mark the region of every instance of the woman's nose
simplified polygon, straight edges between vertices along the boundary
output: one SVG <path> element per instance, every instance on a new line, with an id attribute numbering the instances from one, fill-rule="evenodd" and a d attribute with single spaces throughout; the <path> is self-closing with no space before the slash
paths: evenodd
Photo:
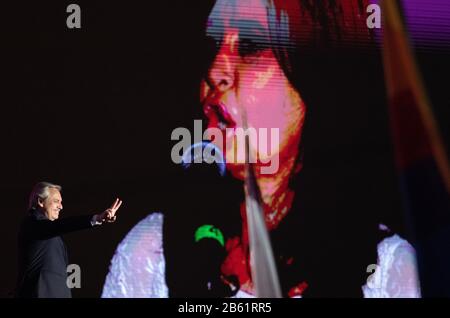
<path id="1" fill-rule="evenodd" d="M 231 69 L 230 63 L 225 56 L 218 56 L 215 61 L 210 71 L 209 76 L 209 82 L 213 89 L 221 92 L 225 92 L 234 86 L 234 73 Z"/>
<path id="2" fill-rule="evenodd" d="M 210 69 L 209 74 L 209 82 L 213 89 L 218 90 L 216 91 L 224 92 L 232 88 L 235 84 L 235 80 L 236 66 L 238 57 L 234 50 L 235 44 L 229 41 L 225 41 L 225 42 L 220 49 Z"/>

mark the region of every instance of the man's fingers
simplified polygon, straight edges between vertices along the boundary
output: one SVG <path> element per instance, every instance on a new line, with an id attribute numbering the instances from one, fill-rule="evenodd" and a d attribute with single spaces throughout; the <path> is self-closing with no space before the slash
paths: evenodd
<path id="1" fill-rule="evenodd" d="M 114 212 L 118 210 L 122 203 L 122 200 L 118 199 L 120 198 L 117 198 L 114 203 L 111 207 L 111 208 Z"/>
<path id="2" fill-rule="evenodd" d="M 103 215 L 104 215 L 104 220 L 105 218 L 107 222 L 114 222 L 116 219 L 115 212 L 119 209 L 122 204 L 122 200 L 121 200 L 118 198 L 116 198 L 116 199 L 112 205 L 111 206 L 111 207 L 106 210 Z"/>
<path id="3" fill-rule="evenodd" d="M 113 209 L 114 213 L 119 209 L 122 204 L 122 200 L 119 200 L 118 198 L 117 206 L 116 204 L 114 211 Z"/>
<path id="4" fill-rule="evenodd" d="M 110 223 L 115 222 L 116 218 L 116 216 L 114 216 L 106 218 L 106 222 Z"/>

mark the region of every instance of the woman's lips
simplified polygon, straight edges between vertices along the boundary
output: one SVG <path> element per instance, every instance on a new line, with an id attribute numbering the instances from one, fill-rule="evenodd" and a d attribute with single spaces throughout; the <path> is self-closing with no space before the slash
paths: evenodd
<path id="1" fill-rule="evenodd" d="M 213 103 L 207 102 L 204 106 L 204 110 L 205 116 L 209 119 L 208 127 L 213 127 L 218 128 L 223 131 L 230 128 L 233 132 L 236 127 L 236 123 L 228 111 L 227 107 L 222 103 Z"/>
<path id="2" fill-rule="evenodd" d="M 208 101 L 204 105 L 204 113 L 208 120 L 208 128 L 218 128 L 222 133 L 222 142 L 221 146 L 223 151 L 227 153 L 227 149 L 232 152 L 235 151 L 231 148 L 233 144 L 233 140 L 237 126 L 236 122 L 228 111 L 227 107 L 224 103 L 220 102 L 216 102 L 213 100 Z M 244 171 L 242 165 L 237 164 L 237 162 L 230 160 L 226 155 L 227 169 L 231 169 L 232 173 L 239 179 L 243 180 L 244 176 Z"/>

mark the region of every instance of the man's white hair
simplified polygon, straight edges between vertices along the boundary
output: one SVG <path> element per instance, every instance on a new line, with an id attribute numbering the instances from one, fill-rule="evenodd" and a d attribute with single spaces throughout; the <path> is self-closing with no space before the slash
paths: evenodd
<path id="1" fill-rule="evenodd" d="M 53 184 L 48 182 L 39 182 L 34 186 L 29 198 L 29 204 L 28 209 L 31 210 L 37 209 L 38 205 L 38 201 L 40 198 L 43 202 L 49 195 L 49 189 L 52 188 L 56 189 L 61 192 L 62 188 L 60 185 Z"/>

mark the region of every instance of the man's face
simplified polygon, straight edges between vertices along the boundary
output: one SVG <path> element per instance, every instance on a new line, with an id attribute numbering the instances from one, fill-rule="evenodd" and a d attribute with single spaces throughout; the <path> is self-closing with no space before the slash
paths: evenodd
<path id="1" fill-rule="evenodd" d="M 49 191 L 49 195 L 45 200 L 41 201 L 40 198 L 38 203 L 43 213 L 49 220 L 53 221 L 57 219 L 58 219 L 60 210 L 62 210 L 63 206 L 62 205 L 62 197 L 60 191 L 54 188 L 50 188 Z"/>

